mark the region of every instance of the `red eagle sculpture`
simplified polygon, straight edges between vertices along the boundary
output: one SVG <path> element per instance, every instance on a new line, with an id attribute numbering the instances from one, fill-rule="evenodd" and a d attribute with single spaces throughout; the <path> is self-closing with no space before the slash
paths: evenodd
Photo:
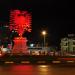
<path id="1" fill-rule="evenodd" d="M 18 32 L 19 36 L 21 37 L 24 31 L 32 32 L 31 31 L 31 14 L 26 11 L 17 10 L 13 10 L 11 11 L 10 12 L 10 30 L 14 30 Z"/>

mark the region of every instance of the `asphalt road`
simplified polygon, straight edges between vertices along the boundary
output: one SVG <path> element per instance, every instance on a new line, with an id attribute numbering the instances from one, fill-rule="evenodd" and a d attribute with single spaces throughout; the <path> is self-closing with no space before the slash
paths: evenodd
<path id="1" fill-rule="evenodd" d="M 68 65 L 65 64 L 61 65 L 0 65 L 0 75 L 75 75 L 75 65 Z"/>

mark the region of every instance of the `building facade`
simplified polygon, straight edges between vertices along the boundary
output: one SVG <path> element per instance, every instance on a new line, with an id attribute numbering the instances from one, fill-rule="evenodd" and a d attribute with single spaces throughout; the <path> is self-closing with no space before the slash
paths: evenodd
<path id="1" fill-rule="evenodd" d="M 68 37 L 62 38 L 61 41 L 60 46 L 61 44 L 61 51 L 68 52 L 75 52 L 75 36 L 73 35 L 68 35 Z"/>

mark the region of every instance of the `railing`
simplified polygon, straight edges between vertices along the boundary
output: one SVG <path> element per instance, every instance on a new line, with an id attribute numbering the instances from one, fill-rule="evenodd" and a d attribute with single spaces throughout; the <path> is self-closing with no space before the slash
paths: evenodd
<path id="1" fill-rule="evenodd" d="M 28 50 L 24 53 L 19 52 L 21 53 L 17 53 L 17 55 L 43 55 L 56 56 L 75 56 L 75 54 L 70 53 L 62 51 L 52 51 L 50 47 L 28 47 Z M 4 52 L 3 54 L 0 50 L 0 57 L 4 55 Z M 9 52 L 5 53 L 6 55 L 7 53 L 12 55 L 13 53 L 12 52 L 8 53 Z M 13 54 L 16 55 L 16 53 Z M 11 49 L 11 51 L 12 51 L 12 50 Z"/>

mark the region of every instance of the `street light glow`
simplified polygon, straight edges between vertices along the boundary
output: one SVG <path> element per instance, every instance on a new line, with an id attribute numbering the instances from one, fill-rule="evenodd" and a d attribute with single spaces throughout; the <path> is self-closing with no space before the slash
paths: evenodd
<path id="1" fill-rule="evenodd" d="M 42 34 L 45 35 L 46 35 L 46 31 L 43 31 Z"/>
<path id="2" fill-rule="evenodd" d="M 45 39 L 46 33 L 45 29 L 43 32 L 42 30 L 42 33 L 44 37 L 44 43 L 43 41 L 44 44 L 44 48 L 45 46 L 45 41 L 46 37 Z"/>

